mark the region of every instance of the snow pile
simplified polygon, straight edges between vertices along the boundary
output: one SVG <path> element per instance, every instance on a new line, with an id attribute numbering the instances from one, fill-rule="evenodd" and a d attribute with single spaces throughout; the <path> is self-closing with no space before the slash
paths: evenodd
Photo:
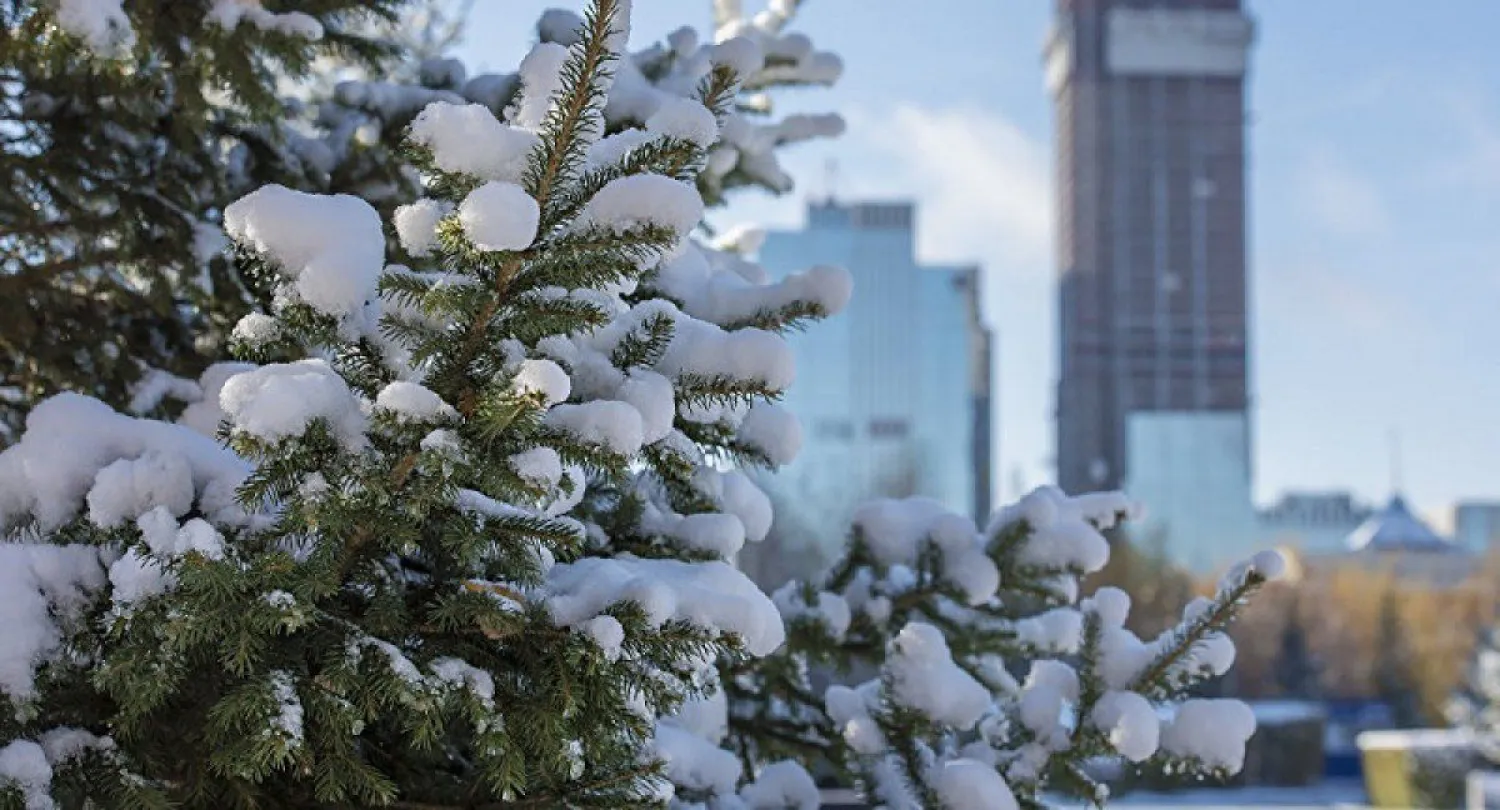
<path id="1" fill-rule="evenodd" d="M 250 470 L 249 465 L 214 441 L 185 427 L 120 415 L 99 401 L 69 392 L 47 399 L 32 409 L 23 438 L 0 455 L 0 527 L 32 521 L 40 532 L 53 531 L 74 518 L 85 505 L 104 520 L 135 519 L 129 512 L 161 505 L 181 509 L 184 497 L 182 470 L 187 469 L 197 507 L 213 520 L 235 521 L 240 513 L 233 494 Z M 170 481 L 136 481 L 136 474 L 156 469 L 172 471 Z M 99 488 L 99 474 L 120 460 L 145 460 L 111 470 Z"/>
<path id="2" fill-rule="evenodd" d="M 703 217 L 703 203 L 695 188 L 673 178 L 651 174 L 641 174 L 618 178 L 609 182 L 587 202 L 574 228 L 581 230 L 596 228 L 622 234 L 636 228 L 653 227 L 662 228 L 679 235 L 687 235 Z"/>
<path id="3" fill-rule="evenodd" d="M 956 759 L 944 762 L 933 780 L 938 794 L 948 809 L 955 810 L 1016 810 L 1018 805 L 1009 787 L 995 769 L 987 764 L 969 759 Z"/>
<path id="4" fill-rule="evenodd" d="M 317 195 L 294 191 L 279 185 L 267 185 L 226 207 L 224 215 L 227 232 L 238 242 L 269 259 L 292 280 L 296 295 L 314 309 L 337 317 L 357 312 L 373 297 L 384 262 L 384 239 L 378 215 L 365 200 L 347 195 Z"/>
<path id="5" fill-rule="evenodd" d="M 394 225 L 402 246 L 411 256 L 419 258 L 428 256 L 437 245 L 437 228 L 442 219 L 449 213 L 449 207 L 445 202 L 429 199 L 422 199 L 412 203 L 398 207 L 394 214 Z"/>
<path id="6" fill-rule="evenodd" d="M 846 600 L 836 594 L 821 592 L 817 593 L 815 605 L 807 603 L 798 582 L 788 582 L 771 595 L 783 619 L 788 623 L 800 620 L 808 620 L 820 623 L 829 635 L 836 639 L 843 638 L 852 620 L 851 610 Z"/>
<path id="7" fill-rule="evenodd" d="M 260 30 L 313 40 L 322 39 L 324 31 L 320 23 L 308 14 L 296 12 L 272 13 L 263 8 L 260 0 L 213 0 L 213 4 L 205 16 L 205 21 L 232 33 L 242 21 L 252 24 Z"/>
<path id="8" fill-rule="evenodd" d="M 83 40 L 98 55 L 108 57 L 122 55 L 132 49 L 135 43 L 135 31 L 122 7 L 124 0 L 56 0 L 55 19 L 59 27 L 68 33 Z"/>
<path id="9" fill-rule="evenodd" d="M 71 620 L 87 603 L 91 594 L 104 587 L 106 558 L 101 557 L 101 549 L 93 546 L 62 546 L 0 542 L 0 688 L 16 703 L 26 703 L 34 697 L 37 668 L 51 661 L 60 651 L 64 633 L 58 622 Z"/>
<path id="10" fill-rule="evenodd" d="M 491 181 L 470 192 L 459 207 L 459 219 L 466 233 L 479 249 L 489 251 L 515 251 L 529 247 L 536 238 L 540 217 L 540 210 L 535 200 L 520 186 L 513 183 Z"/>
<path id="11" fill-rule="evenodd" d="M 964 730 L 971 728 L 990 705 L 990 696 L 987 690 L 965 671 L 954 663 L 942 632 L 929 624 L 913 622 L 906 625 L 894 641 L 887 659 L 887 672 L 891 680 L 891 697 L 899 703 L 922 713 L 938 723 Z"/>
<path id="12" fill-rule="evenodd" d="M 1177 706 L 1174 715 L 1162 730 L 1160 743 L 1162 751 L 1175 757 L 1197 761 L 1210 767 L 1236 772 L 1242 767 L 1246 744 L 1256 729 L 1255 715 L 1246 704 L 1237 700 L 1215 699 L 1192 699 Z"/>
<path id="13" fill-rule="evenodd" d="M 821 805 L 821 795 L 813 779 L 801 765 L 792 760 L 784 760 L 764 766 L 752 781 L 740 791 L 739 798 L 751 810 L 817 810 Z"/>
<path id="14" fill-rule="evenodd" d="M 980 534 L 969 519 L 949 512 L 937 501 L 922 496 L 902 500 L 880 499 L 866 503 L 857 509 L 852 521 L 877 561 L 885 565 L 913 566 L 924 547 L 934 547 L 942 554 L 942 569 L 944 578 L 962 592 L 970 605 L 980 604 L 992 598 L 999 585 L 999 572 L 993 560 L 986 554 Z"/>
<path id="15" fill-rule="evenodd" d="M 425 146 L 431 151 L 434 166 L 445 172 L 470 175 L 490 181 L 520 183 L 523 179 L 529 154 L 539 141 L 535 133 L 503 124 L 486 106 L 478 104 L 461 105 L 447 102 L 434 102 L 426 107 L 413 121 L 408 134 L 413 142 Z"/>
<path id="16" fill-rule="evenodd" d="M 1160 735 L 1160 723 L 1156 710 L 1148 700 L 1135 692 L 1123 691 L 1111 691 L 1103 695 L 1096 704 L 1090 718 L 1094 725 L 1107 733 L 1110 742 L 1119 753 L 1131 762 L 1143 762 L 1157 752 Z"/>
<path id="17" fill-rule="evenodd" d="M 720 254 L 693 245 L 676 259 L 663 265 L 655 282 L 660 289 L 683 303 L 683 309 L 687 314 L 724 326 L 753 321 L 756 317 L 775 313 L 798 303 L 813 305 L 827 314 L 836 314 L 846 305 L 852 293 L 852 282 L 847 270 L 828 266 L 817 266 L 774 283 L 755 283 L 736 271 L 743 261 L 732 264 Z"/>
<path id="18" fill-rule="evenodd" d="M 725 562 L 690 563 L 671 559 L 636 559 L 624 556 L 616 558 L 589 558 L 552 567 L 542 591 L 554 619 L 559 626 L 574 626 L 594 617 L 616 604 L 629 601 L 639 604 L 654 627 L 675 618 L 710 631 L 737 634 L 752 655 L 763 656 L 775 650 L 784 641 L 784 628 L 774 605 L 746 576 Z"/>
<path id="19" fill-rule="evenodd" d="M 1119 518 L 1131 515 L 1135 507 L 1120 493 L 1102 493 L 1071 497 L 1054 487 L 1042 487 L 1025 496 L 1019 503 L 1001 510 L 993 517 L 987 534 L 995 536 L 1023 522 L 1032 530 L 1017 559 L 1024 564 L 1046 567 L 1073 568 L 1089 573 L 1102 569 L 1109 559 L 1109 544 L 1101 532 L 1113 526 Z"/>
<path id="20" fill-rule="evenodd" d="M 378 394 L 374 404 L 374 411 L 388 413 L 400 422 L 426 423 L 441 421 L 457 418 L 457 412 L 436 393 L 417 383 L 406 381 L 395 381 L 386 385 Z"/>
<path id="21" fill-rule="evenodd" d="M 335 437 L 348 447 L 357 448 L 365 442 L 366 416 L 360 402 L 342 378 L 324 361 L 315 359 L 265 366 L 235 376 L 226 381 L 220 393 L 220 404 L 235 431 L 273 442 L 301 435 L 316 421 L 324 422 Z"/>

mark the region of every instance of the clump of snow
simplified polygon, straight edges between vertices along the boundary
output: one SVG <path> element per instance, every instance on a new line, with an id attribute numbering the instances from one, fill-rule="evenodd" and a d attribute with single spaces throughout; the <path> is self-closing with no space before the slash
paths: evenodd
<path id="1" fill-rule="evenodd" d="M 771 595 L 784 620 L 790 621 L 802 618 L 807 618 L 821 623 L 833 638 L 841 639 L 847 631 L 852 619 L 851 607 L 844 598 L 836 594 L 825 592 L 818 592 L 816 604 L 811 605 L 807 603 L 799 585 L 794 581 L 785 584 Z"/>
<path id="2" fill-rule="evenodd" d="M 154 508 L 163 507 L 172 515 L 181 516 L 191 509 L 195 494 L 192 471 L 186 459 L 180 455 L 152 450 L 137 458 L 121 458 L 99 470 L 86 498 L 89 508 L 89 521 L 102 528 L 111 528 L 133 520 Z"/>
<path id="3" fill-rule="evenodd" d="M 297 695 L 294 678 L 289 672 L 279 670 L 272 673 L 271 680 L 272 697 L 277 701 L 277 709 L 271 720 L 270 728 L 277 732 L 288 745 L 295 747 L 301 745 L 304 737 L 303 721 L 304 717 L 303 705 Z"/>
<path id="4" fill-rule="evenodd" d="M 383 268 L 385 243 L 378 215 L 365 200 L 349 195 L 317 195 L 298 192 L 279 185 L 267 185 L 229 205 L 223 212 L 227 231 L 236 241 L 273 261 L 293 282 L 293 290 L 307 305 L 336 317 L 356 312 L 375 296 L 378 279 Z"/>
<path id="5" fill-rule="evenodd" d="M 1009 787 L 997 771 L 988 764 L 970 759 L 961 758 L 944 762 L 937 770 L 933 779 L 935 789 L 946 807 L 956 810 L 1017 810 L 1018 805 Z"/>
<path id="6" fill-rule="evenodd" d="M 1149 701 L 1138 693 L 1127 691 L 1112 691 L 1106 693 L 1098 700 L 1090 717 L 1094 725 L 1107 733 L 1111 744 L 1121 755 L 1132 762 L 1142 762 L 1154 755 L 1158 746 L 1160 734 L 1160 722 L 1156 710 Z"/>
<path id="7" fill-rule="evenodd" d="M 457 411 L 434 392 L 418 383 L 398 380 L 387 384 L 377 395 L 374 405 L 375 411 L 391 414 L 401 422 L 422 423 L 457 418 Z"/>
<path id="8" fill-rule="evenodd" d="M 682 728 L 666 722 L 658 724 L 654 743 L 657 756 L 666 764 L 666 773 L 671 782 L 692 791 L 702 791 L 714 794 L 732 794 L 741 773 L 740 760 L 732 753 Z"/>
<path id="9" fill-rule="evenodd" d="M 618 455 L 631 456 L 639 452 L 643 441 L 643 427 L 640 412 L 627 403 L 609 400 L 596 400 L 591 402 L 559 404 L 547 412 L 546 421 L 550 426 L 563 430 L 582 443 L 598 446 Z"/>
<path id="10" fill-rule="evenodd" d="M 1019 716 L 1022 723 L 1034 733 L 1043 745 L 1066 739 L 1067 731 L 1062 724 L 1064 708 L 1078 701 L 1080 685 L 1077 673 L 1072 667 L 1061 661 L 1047 659 L 1034 661 L 1022 690 L 1019 707 Z"/>
<path id="11" fill-rule="evenodd" d="M 499 121 L 487 107 L 479 104 L 462 105 L 439 101 L 428 105 L 413 121 L 410 127 L 411 140 L 431 150 L 435 167 L 445 172 L 472 175 L 486 180 L 514 183 L 522 182 L 530 152 L 538 141 L 537 135 L 530 131 L 509 126 Z"/>
<path id="12" fill-rule="evenodd" d="M 993 597 L 999 585 L 999 573 L 994 561 L 987 556 L 976 528 L 969 519 L 949 512 L 937 501 L 923 496 L 904 499 L 879 499 L 862 504 L 854 513 L 853 524 L 860 532 L 873 556 L 885 565 L 914 565 L 922 548 L 929 543 L 941 551 L 943 577 L 963 592 L 969 604 L 978 605 Z"/>
<path id="13" fill-rule="evenodd" d="M 657 372 L 636 368 L 628 373 L 615 390 L 614 396 L 634 407 L 641 417 L 642 427 L 642 444 L 651 444 L 664 438 L 672 431 L 676 412 L 675 393 L 671 381 Z"/>
<path id="14" fill-rule="evenodd" d="M 773 466 L 781 466 L 791 463 L 800 451 L 803 441 L 803 436 L 800 424 L 792 413 L 779 405 L 767 402 L 758 402 L 751 407 L 741 423 L 738 438 L 764 455 Z"/>
<path id="15" fill-rule="evenodd" d="M 224 383 L 238 374 L 253 370 L 256 366 L 246 363 L 223 362 L 210 365 L 201 375 L 197 384 L 200 392 L 199 398 L 185 408 L 177 423 L 207 437 L 215 437 L 220 423 L 224 418 L 224 413 L 218 402 Z M 254 317 L 263 318 L 271 324 L 276 324 L 275 319 L 257 313 L 253 313 L 240 320 L 241 326 Z M 239 326 L 236 326 L 236 338 L 239 339 Z"/>
<path id="16" fill-rule="evenodd" d="M 749 477 L 739 470 L 731 470 L 721 476 L 720 506 L 723 510 L 738 517 L 744 529 L 746 543 L 758 543 L 768 535 L 773 520 L 773 508 L 769 498 Z"/>
<path id="17" fill-rule="evenodd" d="M 55 806 L 50 794 L 53 771 L 42 747 L 35 742 L 28 740 L 14 740 L 0 750 L 0 787 L 14 786 L 23 794 L 26 810 L 52 810 Z"/>
<path id="18" fill-rule="evenodd" d="M 651 226 L 664 228 L 684 236 L 697 225 L 703 216 L 703 202 L 695 188 L 672 178 L 653 174 L 640 174 L 618 178 L 609 182 L 586 203 L 575 226 L 580 229 L 595 228 L 621 233 L 637 228 Z"/>
<path id="19" fill-rule="evenodd" d="M 814 780 L 800 764 L 792 760 L 783 760 L 764 766 L 753 781 L 740 790 L 739 798 L 752 810 L 817 810 L 821 805 L 821 795 Z"/>
<path id="20" fill-rule="evenodd" d="M 123 54 L 135 46 L 135 33 L 130 21 L 122 8 L 123 0 L 56 0 L 55 19 L 59 27 L 82 40 L 98 55 L 109 57 Z"/>
<path id="21" fill-rule="evenodd" d="M 437 245 L 437 228 L 442 219 L 450 212 L 451 206 L 446 202 L 425 198 L 410 204 L 399 206 L 394 213 L 394 224 L 402 247 L 414 257 L 427 257 Z"/>
<path id="22" fill-rule="evenodd" d="M 571 390 L 571 382 L 566 372 L 553 361 L 545 359 L 525 359 L 514 377 L 514 386 L 519 393 L 539 392 L 542 396 L 544 406 L 549 407 L 565 401 L 569 397 Z"/>
<path id="23" fill-rule="evenodd" d="M 220 404 L 235 430 L 272 442 L 303 434 L 314 420 L 325 420 L 334 436 L 350 448 L 363 445 L 366 419 L 358 400 L 343 379 L 322 359 L 310 359 L 292 363 L 267 365 L 231 378 L 224 385 L 220 395 Z"/>
<path id="24" fill-rule="evenodd" d="M 457 686 L 461 686 L 467 689 L 486 705 L 492 704 L 495 690 L 493 678 L 489 673 L 460 659 L 449 657 L 434 660 L 429 666 L 434 675 L 441 681 Z"/>
<path id="25" fill-rule="evenodd" d="M 1175 715 L 1161 732 L 1161 749 L 1172 756 L 1195 760 L 1213 768 L 1222 768 L 1231 773 L 1238 772 L 1243 764 L 1246 743 L 1254 733 L 1256 726 L 1254 714 L 1246 704 L 1238 700 L 1226 699 L 1192 699 L 1176 707 Z"/>
<path id="26" fill-rule="evenodd" d="M 576 626 L 618 603 L 632 601 L 639 604 L 654 627 L 672 619 L 680 619 L 704 628 L 739 635 L 750 654 L 764 657 L 784 642 L 784 629 L 774 604 L 746 576 L 730 565 L 719 561 L 694 563 L 669 559 L 585 558 L 573 563 L 560 563 L 550 570 L 544 590 L 554 621 L 561 626 Z"/>
<path id="27" fill-rule="evenodd" d="M 551 42 L 544 41 L 537 44 L 523 59 L 518 70 L 522 88 L 517 101 L 510 113 L 510 120 L 513 125 L 539 131 L 552 105 L 553 99 L 562 88 L 562 70 L 569 56 L 568 47 Z"/>
<path id="28" fill-rule="evenodd" d="M 197 384 L 190 380 L 182 378 L 160 369 L 152 369 L 131 386 L 131 400 L 126 409 L 136 415 L 144 414 L 157 408 L 167 398 L 188 403 L 198 398 L 201 393 Z"/>
<path id="29" fill-rule="evenodd" d="M 765 63 L 765 55 L 759 45 L 747 37 L 735 37 L 718 43 L 713 47 L 712 58 L 714 63 L 727 67 L 743 80 L 761 71 Z"/>
<path id="30" fill-rule="evenodd" d="M 280 334 L 280 324 L 275 318 L 261 313 L 253 312 L 245 315 L 236 324 L 232 332 L 232 339 L 253 346 L 261 345 L 276 339 Z"/>
<path id="31" fill-rule="evenodd" d="M 1128 502 L 1117 493 L 1094 494 L 1071 499 L 1056 487 L 1047 486 L 1033 490 L 1018 503 L 995 513 L 988 533 L 993 535 L 1024 519 L 1032 531 L 1018 552 L 1018 561 L 1024 564 L 1046 567 L 1076 567 L 1088 573 L 1101 569 L 1109 560 L 1109 543 L 1100 530 L 1112 524 L 1121 508 L 1129 510 Z"/>
<path id="32" fill-rule="evenodd" d="M 459 219 L 466 233 L 479 249 L 489 251 L 515 251 L 529 247 L 535 239 L 540 219 L 540 210 L 535 200 L 520 186 L 513 183 L 491 181 L 471 191 L 459 207 Z"/>
<path id="33" fill-rule="evenodd" d="M 893 641 L 886 663 L 895 700 L 928 716 L 938 723 L 966 730 L 972 727 L 991 704 L 989 692 L 968 673 L 954 663 L 942 632 L 932 625 L 917 622 L 907 624 Z"/>
<path id="34" fill-rule="evenodd" d="M 600 649 L 607 660 L 613 661 L 619 658 L 625 639 L 625 631 L 619 621 L 611 616 L 601 615 L 585 621 L 578 625 L 578 629 L 589 637 Z"/>
<path id="35" fill-rule="evenodd" d="M 20 441 L 0 453 L 0 526 L 9 526 L 30 518 L 43 533 L 70 521 L 84 505 L 100 471 L 119 459 L 138 459 L 151 453 L 184 458 L 190 468 L 200 510 L 215 520 L 235 520 L 240 511 L 234 500 L 234 490 L 249 472 L 249 465 L 213 440 L 182 426 L 120 415 L 98 400 L 65 392 L 39 403 L 27 417 L 26 429 Z"/>
<path id="36" fill-rule="evenodd" d="M 540 446 L 511 456 L 508 460 L 516 474 L 532 485 L 549 489 L 556 486 L 561 481 L 563 474 L 563 467 L 558 453 L 551 447 Z"/>
<path id="37" fill-rule="evenodd" d="M 34 697 L 36 668 L 58 654 L 63 634 L 57 623 L 85 604 L 88 595 L 104 587 L 105 573 L 99 547 L 79 545 L 64 546 L 21 543 L 0 543 L 0 688 L 17 703 L 27 702 Z"/>
<path id="38" fill-rule="evenodd" d="M 718 123 L 712 112 L 696 100 L 679 97 L 670 97 L 662 100 L 656 111 L 645 122 L 647 131 L 653 134 L 687 141 L 705 149 L 712 145 L 719 137 Z"/>
<path id="39" fill-rule="evenodd" d="M 228 31 L 233 31 L 243 21 L 249 22 L 261 30 L 312 40 L 321 39 L 324 33 L 322 26 L 316 19 L 307 14 L 298 12 L 273 13 L 264 9 L 260 0 L 213 0 L 213 4 L 205 16 L 205 21 L 219 26 Z"/>

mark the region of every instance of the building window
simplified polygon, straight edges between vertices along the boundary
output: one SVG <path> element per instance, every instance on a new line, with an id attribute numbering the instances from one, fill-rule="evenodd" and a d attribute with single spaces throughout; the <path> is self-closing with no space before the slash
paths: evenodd
<path id="1" fill-rule="evenodd" d="M 853 440 L 853 426 L 848 420 L 840 420 L 824 419 L 816 422 L 816 434 L 818 438 L 832 440 Z"/>
<path id="2" fill-rule="evenodd" d="M 898 438 L 907 436 L 909 432 L 909 425 L 906 419 L 877 419 L 871 421 L 869 425 L 869 435 L 874 438 Z"/>

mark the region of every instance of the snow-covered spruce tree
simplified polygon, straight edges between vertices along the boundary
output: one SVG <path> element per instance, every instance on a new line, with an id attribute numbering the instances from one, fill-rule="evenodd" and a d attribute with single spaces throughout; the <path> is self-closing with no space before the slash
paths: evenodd
<path id="1" fill-rule="evenodd" d="M 1446 706 L 1447 717 L 1454 726 L 1467 729 L 1473 733 L 1482 753 L 1492 762 L 1500 763 L 1500 632 L 1491 627 L 1480 634 L 1471 657 L 1466 677 Z"/>
<path id="2" fill-rule="evenodd" d="M 380 16 L 351 27 L 368 38 L 394 47 L 403 57 L 378 63 L 326 53 L 315 62 L 311 74 L 279 74 L 284 117 L 239 129 L 225 165 L 228 185 L 240 193 L 274 181 L 297 189 L 359 196 L 385 215 L 421 196 L 420 178 L 401 146 L 406 130 L 421 111 L 434 102 L 483 105 L 504 121 L 516 113 L 521 73 L 469 74 L 460 61 L 439 55 L 457 37 L 466 3 L 441 0 L 410 0 L 394 24 Z M 806 36 L 784 31 L 791 9 L 783 9 L 777 15 L 721 16 L 718 39 L 747 38 L 761 48 L 766 60 L 737 89 L 733 106 L 725 112 L 721 135 L 695 179 L 710 206 L 722 204 L 729 189 L 756 187 L 779 193 L 791 189 L 791 179 L 780 165 L 776 151 L 799 141 L 838 134 L 844 125 L 837 115 L 793 115 L 771 120 L 771 95 L 782 87 L 832 84 L 842 70 L 837 56 L 816 50 Z M 673 32 L 666 41 L 633 53 L 616 64 L 617 94 L 604 109 L 604 129 L 608 135 L 641 128 L 661 106 L 694 94 L 715 47 L 686 26 Z M 156 370 L 133 387 L 130 405 L 135 412 L 156 415 L 163 397 L 190 402 L 212 393 L 217 377 L 194 381 Z M 571 11 L 553 10 L 543 14 L 536 28 L 540 41 L 565 47 L 575 43 L 580 18 Z M 238 285 L 217 284 L 211 306 L 201 308 L 228 327 L 253 303 Z M 743 233 L 729 233 L 721 241 L 724 249 L 738 249 Z M 405 248 L 394 240 L 388 246 L 401 257 Z M 199 354 L 211 355 L 214 340 L 195 341 L 209 346 Z"/>
<path id="3" fill-rule="evenodd" d="M 318 54 L 336 52 L 354 61 L 376 61 L 388 53 L 385 43 L 351 34 L 344 25 L 393 13 L 405 0 L 314 0 L 284 12 L 265 9 L 258 0 L 9 0 L 0 3 L 0 163 L 5 179 L 0 196 L 0 405 L 0 443 L 8 442 L 30 405 L 59 390 L 85 391 L 123 407 L 133 385 L 147 368 L 197 375 L 245 307 L 237 281 L 222 254 L 224 240 L 216 218 L 223 205 L 254 188 L 239 181 L 237 153 L 258 155 L 256 178 L 298 185 L 307 167 L 278 162 L 281 143 L 269 123 L 284 114 L 274 90 L 274 75 L 301 76 Z"/>
<path id="4" fill-rule="evenodd" d="M 569 48 L 543 43 L 527 58 L 518 108 L 507 125 L 482 106 L 433 103 L 414 120 L 409 136 L 432 196 L 402 211 L 395 226 L 418 267 L 386 266 L 380 218 L 362 200 L 266 187 L 227 207 L 225 227 L 274 293 L 272 313 L 247 315 L 234 332 L 246 364 L 216 367 L 217 390 L 174 424 L 121 416 L 94 399 L 63 393 L 38 405 L 20 442 L 0 455 L 0 616 L 0 801 L 7 807 L 237 808 L 455 808 L 654 807 L 712 799 L 721 807 L 806 807 L 811 783 L 793 764 L 770 766 L 736 796 L 735 757 L 704 741 L 712 707 L 661 717 L 714 688 L 716 659 L 770 654 L 784 639 L 776 607 L 724 559 L 768 527 L 766 497 L 721 461 L 780 463 L 797 449 L 796 423 L 771 401 L 792 380 L 791 355 L 777 332 L 837 310 L 850 294 L 847 273 L 823 267 L 768 285 L 758 267 L 690 241 L 704 205 L 692 182 L 717 138 L 739 75 L 752 75 L 761 56 L 748 39 L 723 41 L 701 67 L 696 99 L 663 100 L 642 128 L 602 138 L 602 111 L 628 89 L 611 80 L 628 27 L 627 0 L 596 0 Z"/>
<path id="5" fill-rule="evenodd" d="M 1045 487 L 995 514 L 984 530 L 926 498 L 877 500 L 858 510 L 844 557 L 816 582 L 790 582 L 774 596 L 787 624 L 788 642 L 778 653 L 726 673 L 732 744 L 747 763 L 792 756 L 839 771 L 860 787 L 868 802 L 894 810 L 921 808 L 966 810 L 1043 807 L 1045 791 L 1102 803 L 1108 792 L 1084 766 L 1101 757 L 1155 763 L 1184 774 L 1238 771 L 1255 722 L 1248 707 L 1235 700 L 1182 699 L 1190 687 L 1227 671 L 1235 651 L 1224 630 L 1246 597 L 1281 572 L 1283 560 L 1269 551 L 1227 572 L 1215 595 L 1189 604 L 1179 625 L 1146 642 L 1125 628 L 1130 598 L 1108 586 L 1079 602 L 1079 579 L 1105 566 L 1110 546 L 1102 534 L 1131 511 L 1122 495 L 1100 494 L 1071 498 Z M 808 670 L 854 673 L 864 683 L 816 688 Z"/>

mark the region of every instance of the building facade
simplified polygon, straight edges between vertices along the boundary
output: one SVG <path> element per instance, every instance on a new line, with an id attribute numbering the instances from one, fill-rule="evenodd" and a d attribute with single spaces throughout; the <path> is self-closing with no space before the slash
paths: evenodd
<path id="1" fill-rule="evenodd" d="M 759 579 L 771 580 L 806 571 L 775 572 L 777 565 L 805 568 L 826 561 L 842 547 L 854 507 L 871 497 L 923 495 L 935 498 L 953 510 L 982 519 L 989 511 L 992 460 L 991 405 L 991 335 L 980 315 L 980 273 L 977 267 L 925 266 L 915 260 L 914 205 L 904 202 L 810 203 L 803 230 L 768 232 L 758 260 L 776 278 L 819 263 L 848 267 L 854 282 L 852 301 L 840 315 L 790 338 L 799 377 L 783 402 L 800 420 L 805 440 L 796 461 L 762 480 L 777 510 L 771 546 L 747 550 L 749 557 L 775 555 L 781 561 L 749 561 Z"/>
<path id="2" fill-rule="evenodd" d="M 1258 512 L 1258 520 L 1262 544 L 1266 546 L 1286 547 L 1303 553 L 1326 553 L 1344 550 L 1347 537 L 1374 514 L 1370 506 L 1359 502 L 1347 491 L 1327 492 L 1290 492 L 1283 494 L 1275 504 Z"/>
<path id="3" fill-rule="evenodd" d="M 1250 495 L 1248 427 L 1244 412 L 1174 411 L 1131 412 L 1126 425 L 1128 478 L 1122 483 L 1130 496 L 1144 506 L 1144 516 L 1128 526 L 1132 538 L 1163 554 L 1175 564 L 1200 574 L 1216 573 L 1260 550 L 1260 536 Z"/>
<path id="4" fill-rule="evenodd" d="M 1254 29 L 1239 0 L 1056 0 L 1056 18 L 1044 51 L 1048 86 L 1055 102 L 1061 352 L 1057 398 L 1057 470 L 1060 485 L 1071 491 L 1118 487 L 1129 478 L 1128 417 L 1137 412 L 1202 412 L 1244 415 L 1248 410 L 1245 82 Z"/>
<path id="5" fill-rule="evenodd" d="M 1500 547 L 1500 503 L 1494 502 L 1466 501 L 1456 504 L 1454 511 L 1454 540 L 1457 545 L 1477 554 L 1483 554 Z"/>

